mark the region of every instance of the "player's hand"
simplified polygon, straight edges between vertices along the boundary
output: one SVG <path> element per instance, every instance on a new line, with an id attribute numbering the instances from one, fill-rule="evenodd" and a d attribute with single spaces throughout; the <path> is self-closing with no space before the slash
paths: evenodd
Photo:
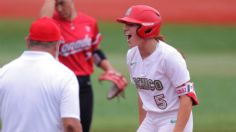
<path id="1" fill-rule="evenodd" d="M 120 97 L 118 96 L 125 97 L 123 96 L 122 96 L 124 91 L 127 86 L 128 83 L 125 77 L 119 73 L 115 71 L 108 71 L 104 72 L 104 73 L 100 75 L 99 80 L 100 81 L 104 81 L 104 80 L 113 82 L 112 83 L 112 85 L 109 90 L 107 95 L 107 99 L 110 100 L 114 98 L 115 97 Z"/>

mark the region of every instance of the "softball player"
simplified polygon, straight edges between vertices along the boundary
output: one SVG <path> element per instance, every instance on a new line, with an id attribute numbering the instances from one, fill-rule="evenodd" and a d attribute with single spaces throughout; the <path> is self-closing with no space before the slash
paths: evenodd
<path id="1" fill-rule="evenodd" d="M 137 5 L 135 6 L 131 6 L 127 11 L 124 17 L 116 19 L 119 22 L 125 24 L 124 29 L 124 33 L 126 37 L 130 48 L 127 54 L 127 62 L 131 79 L 131 80 L 136 86 L 140 100 L 140 105 L 142 105 L 141 114 L 141 124 L 137 131 L 140 132 L 172 132 L 170 131 L 179 132 L 192 132 L 193 128 L 192 105 L 199 104 L 194 90 L 193 84 L 190 80 L 190 76 L 184 59 L 180 53 L 176 49 L 164 42 L 162 37 L 160 36 L 161 18 L 159 12 L 154 8 L 144 5 Z"/>
<path id="2" fill-rule="evenodd" d="M 72 0 L 46 0 L 41 10 L 41 16 L 48 16 L 53 18 L 59 26 L 61 30 L 62 34 L 64 38 L 64 42 L 61 43 L 59 51 L 59 60 L 65 65 L 71 69 L 76 74 L 80 87 L 80 91 L 79 95 L 80 99 L 81 121 L 83 128 L 83 132 L 89 132 L 90 126 L 92 120 L 93 106 L 93 93 L 91 84 L 90 77 L 94 70 L 94 63 L 100 68 L 106 72 L 112 72 L 117 73 L 110 63 L 106 58 L 105 54 L 103 52 L 99 47 L 99 44 L 102 38 L 98 28 L 97 23 L 95 19 L 81 12 L 77 12 L 75 8 L 74 1 Z M 116 75 L 121 75 L 119 74 L 113 74 Z"/>

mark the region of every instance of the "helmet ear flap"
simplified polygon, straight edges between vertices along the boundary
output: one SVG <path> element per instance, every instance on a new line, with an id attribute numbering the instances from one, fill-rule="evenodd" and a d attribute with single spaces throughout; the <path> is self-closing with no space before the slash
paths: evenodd
<path id="1" fill-rule="evenodd" d="M 142 38 L 148 38 L 157 37 L 160 33 L 160 26 L 157 24 L 156 24 L 152 26 L 145 26 L 141 25 L 140 28 L 137 29 L 137 34 Z"/>
<path id="2" fill-rule="evenodd" d="M 142 38 L 146 38 L 146 34 L 145 36 L 146 33 L 145 33 L 147 29 L 145 28 L 145 27 L 141 25 L 137 30 L 137 34 Z M 150 29 L 148 29 L 148 30 L 152 30 Z"/>

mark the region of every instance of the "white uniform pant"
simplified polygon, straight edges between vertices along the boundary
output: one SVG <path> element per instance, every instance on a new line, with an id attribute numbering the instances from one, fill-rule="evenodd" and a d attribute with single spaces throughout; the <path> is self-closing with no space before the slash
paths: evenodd
<path id="1" fill-rule="evenodd" d="M 162 114 L 161 117 L 155 113 L 152 113 L 148 112 L 145 118 L 139 127 L 137 131 L 138 132 L 173 132 L 173 130 L 175 126 L 177 118 L 177 112 L 175 113 L 167 114 L 163 116 Z M 193 130 L 193 121 L 192 112 L 184 130 L 184 132 L 192 132 Z"/>

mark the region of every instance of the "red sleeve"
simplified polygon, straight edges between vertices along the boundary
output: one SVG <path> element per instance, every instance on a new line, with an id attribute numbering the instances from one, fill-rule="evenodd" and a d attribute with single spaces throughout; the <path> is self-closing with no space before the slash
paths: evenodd
<path id="1" fill-rule="evenodd" d="M 94 26 L 94 34 L 92 40 L 92 48 L 93 50 L 99 47 L 99 45 L 102 39 L 102 36 L 100 32 L 99 33 L 99 29 L 97 23 L 95 23 Z"/>

